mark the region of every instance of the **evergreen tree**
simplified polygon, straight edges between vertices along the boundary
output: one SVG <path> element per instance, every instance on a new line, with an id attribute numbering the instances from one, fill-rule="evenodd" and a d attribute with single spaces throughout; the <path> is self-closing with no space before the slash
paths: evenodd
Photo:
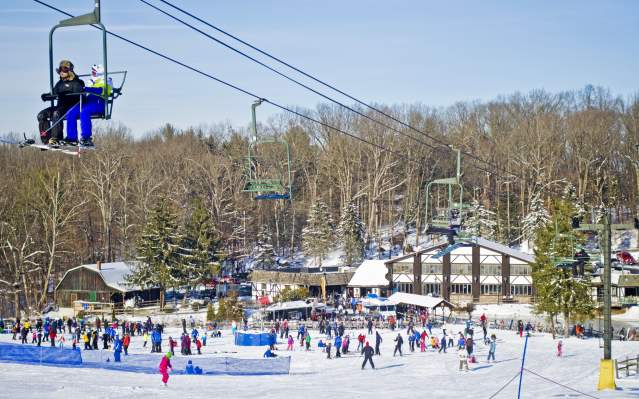
<path id="1" fill-rule="evenodd" d="M 350 266 L 355 262 L 362 259 L 364 250 L 365 242 L 364 240 L 365 232 L 364 226 L 362 222 L 357 208 L 354 203 L 349 203 L 343 208 L 338 227 L 337 233 L 344 251 L 345 263 Z"/>
<path id="2" fill-rule="evenodd" d="M 590 283 L 588 279 L 574 279 L 568 271 L 556 268 L 552 257 L 572 257 L 574 249 L 571 241 L 563 238 L 562 234 L 568 235 L 573 234 L 571 227 L 571 218 L 574 214 L 575 208 L 573 204 L 567 201 L 559 200 L 553 206 L 552 222 L 538 230 L 535 240 L 535 260 L 533 264 L 533 282 L 535 289 L 535 310 L 539 313 L 546 313 L 554 332 L 554 317 L 560 313 L 564 318 L 564 334 L 567 335 L 570 323 L 590 318 L 593 314 L 595 306 L 590 293 Z"/>
<path id="3" fill-rule="evenodd" d="M 488 239 L 494 239 L 496 231 L 497 224 L 495 220 L 495 213 L 485 208 L 478 200 L 474 199 L 469 210 L 469 215 L 466 221 L 466 231 L 472 235 L 482 237 Z"/>
<path id="4" fill-rule="evenodd" d="M 540 193 L 534 196 L 530 204 L 529 211 L 524 218 L 522 222 L 522 235 L 525 240 L 529 242 L 533 241 L 539 229 L 544 228 L 548 223 L 550 219 L 550 216 L 543 203 Z"/>
<path id="5" fill-rule="evenodd" d="M 307 254 L 316 258 L 321 268 L 323 258 L 327 256 L 334 243 L 334 233 L 333 222 L 327 206 L 323 201 L 317 200 L 310 208 L 306 227 L 302 230 L 303 248 Z"/>
<path id="6" fill-rule="evenodd" d="M 193 211 L 190 218 L 187 222 L 184 231 L 181 251 L 183 259 L 181 274 L 182 285 L 187 285 L 193 287 L 206 281 L 210 281 L 215 276 L 219 273 L 220 266 L 219 261 L 219 252 L 220 241 L 210 215 L 202 201 L 198 199 L 195 203 Z"/>
<path id="7" fill-rule="evenodd" d="M 276 256 L 272 243 L 272 234 L 268 224 L 262 224 L 258 232 L 256 245 L 253 251 L 253 258 L 257 267 L 265 269 L 270 269 L 274 267 L 276 263 Z"/>
<path id="8" fill-rule="evenodd" d="M 160 288 L 160 308 L 164 309 L 164 291 L 168 288 L 177 288 L 181 285 L 183 255 L 180 250 L 180 245 L 182 237 L 178 230 L 176 217 L 171 210 L 165 199 L 161 199 L 153 209 L 142 234 L 137 243 L 137 262 L 133 265 L 132 273 L 127 276 L 127 282 L 145 288 L 156 287 Z"/>

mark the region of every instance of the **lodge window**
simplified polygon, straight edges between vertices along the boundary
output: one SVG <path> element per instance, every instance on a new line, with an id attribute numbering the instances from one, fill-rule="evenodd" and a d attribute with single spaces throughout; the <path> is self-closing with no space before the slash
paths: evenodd
<path id="1" fill-rule="evenodd" d="M 468 275 L 472 274 L 472 265 L 470 264 L 452 264 L 451 267 L 451 274 L 456 275 Z"/>
<path id="2" fill-rule="evenodd" d="M 527 265 L 512 265 L 510 266 L 511 270 L 511 275 L 531 275 L 532 270 L 530 265 L 525 264 Z"/>
<path id="3" fill-rule="evenodd" d="M 500 294 L 501 292 L 501 285 L 499 284 L 482 284 L 480 287 L 480 291 L 482 295 L 493 295 Z"/>
<path id="4" fill-rule="evenodd" d="M 470 294 L 471 292 L 471 285 L 469 284 L 451 284 L 451 293 L 458 294 Z"/>
<path id="5" fill-rule="evenodd" d="M 532 294 L 532 286 L 530 285 L 511 285 L 511 295 L 515 296 L 516 295 L 527 296 L 531 296 Z"/>
<path id="6" fill-rule="evenodd" d="M 497 276 L 501 275 L 501 265 L 497 264 L 481 264 L 480 267 L 480 274 L 484 276 Z"/>

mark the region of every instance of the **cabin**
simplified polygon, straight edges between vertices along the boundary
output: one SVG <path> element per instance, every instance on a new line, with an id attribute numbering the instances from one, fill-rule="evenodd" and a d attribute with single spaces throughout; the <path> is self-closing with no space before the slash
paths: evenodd
<path id="1" fill-rule="evenodd" d="M 128 284 L 125 277 L 131 273 L 131 264 L 126 262 L 100 263 L 81 265 L 68 270 L 57 285 L 55 289 L 55 301 L 58 306 L 68 308 L 74 306 L 74 302 L 79 301 L 93 303 L 107 303 L 121 306 L 128 299 L 137 297 L 145 301 L 153 301 L 159 299 L 159 288 L 146 289 Z"/>

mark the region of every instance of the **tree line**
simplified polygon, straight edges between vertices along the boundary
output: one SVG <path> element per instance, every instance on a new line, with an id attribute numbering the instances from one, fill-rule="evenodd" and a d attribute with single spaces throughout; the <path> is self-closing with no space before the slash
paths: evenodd
<path id="1" fill-rule="evenodd" d="M 609 208 L 618 220 L 634 216 L 639 192 L 639 96 L 624 99 L 600 87 L 587 86 L 581 90 L 552 93 L 541 91 L 499 97 L 491 101 L 463 102 L 442 109 L 418 105 L 380 106 L 384 111 L 438 140 L 433 140 L 390 120 L 383 121 L 407 134 L 402 135 L 335 106 L 320 104 L 313 110 L 301 110 L 326 124 L 347 131 L 372 144 L 357 141 L 331 129 L 288 114 L 277 115 L 257 127 L 261 136 L 283 137 L 292 149 L 293 201 L 256 201 L 242 190 L 246 181 L 249 128 L 224 125 L 178 129 L 169 124 L 142 137 L 119 124 L 104 124 L 96 135 L 97 151 L 78 158 L 0 145 L 0 165 L 4 174 L 0 182 L 0 287 L 2 306 L 9 307 L 18 301 L 26 308 L 39 309 L 51 299 L 51 290 L 68 268 L 97 261 L 134 260 L 146 256 L 139 242 L 162 201 L 170 208 L 175 227 L 194 224 L 194 213 L 204 212 L 216 239 L 217 250 L 227 258 L 250 253 L 259 239 L 278 255 L 287 256 L 303 248 L 320 261 L 330 249 L 342 244 L 349 249 L 348 264 L 357 261 L 363 241 L 380 241 L 383 227 L 402 221 L 404 226 L 423 228 L 425 186 L 432 179 L 455 176 L 455 155 L 438 142 L 445 142 L 488 163 L 464 155 L 462 168 L 466 202 L 478 217 L 473 223 L 478 233 L 508 244 L 523 240 L 533 212 L 572 186 L 574 201 L 583 214 Z M 256 149 L 256 165 L 266 174 L 281 175 L 286 168 L 283 151 L 266 146 Z M 440 205 L 445 196 L 435 192 L 431 200 Z M 384 118 L 362 109 L 363 113 L 378 121 Z M 409 136 L 432 145 L 425 146 Z M 383 149 L 404 155 L 404 159 Z"/>

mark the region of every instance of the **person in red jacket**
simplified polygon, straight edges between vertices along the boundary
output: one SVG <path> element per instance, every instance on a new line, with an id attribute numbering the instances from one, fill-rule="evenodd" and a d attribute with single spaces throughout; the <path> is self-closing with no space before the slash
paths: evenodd
<path id="1" fill-rule="evenodd" d="M 126 357 L 128 354 L 128 348 L 130 344 L 130 336 L 128 333 L 124 335 L 123 342 L 122 342 L 125 355 Z"/>
<path id="2" fill-rule="evenodd" d="M 49 332 L 49 336 L 51 345 L 53 347 L 55 347 L 56 329 L 55 328 L 51 328 Z"/>
<path id="3" fill-rule="evenodd" d="M 167 352 L 165 356 L 162 359 L 159 365 L 159 370 L 162 375 L 162 381 L 165 387 L 167 385 L 169 377 L 168 371 L 172 371 L 172 366 L 170 360 L 171 356 L 172 358 L 171 352 Z"/>
<path id="4" fill-rule="evenodd" d="M 170 335 L 169 340 L 169 346 L 171 354 L 174 355 L 174 350 L 177 345 L 177 342 L 175 340 L 174 341 Z"/>
<path id="5" fill-rule="evenodd" d="M 201 351 L 202 343 L 200 339 L 198 338 L 197 337 L 195 341 L 198 354 L 201 355 Z"/>

